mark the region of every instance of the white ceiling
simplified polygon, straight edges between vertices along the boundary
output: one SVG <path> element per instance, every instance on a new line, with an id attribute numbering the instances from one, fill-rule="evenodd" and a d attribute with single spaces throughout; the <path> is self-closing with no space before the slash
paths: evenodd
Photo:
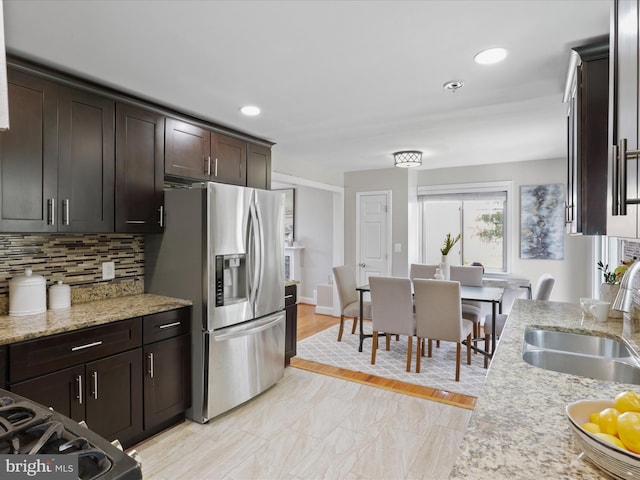
<path id="1" fill-rule="evenodd" d="M 7 51 L 59 68 L 276 143 L 273 152 L 274 170 L 298 175 L 384 168 L 392 165 L 392 151 L 417 148 L 425 153 L 423 168 L 427 168 L 563 157 L 565 153 L 565 106 L 561 103 L 571 47 L 608 32 L 610 0 L 384 1 L 203 1 L 3 0 Z M 508 48 L 510 54 L 503 63 L 484 67 L 472 61 L 479 50 L 497 46 Z M 240 105 L 257 104 L 263 112 L 259 117 L 247 118 L 238 113 Z M 441 87 L 449 80 L 464 80 L 464 88 L 452 94 Z"/>

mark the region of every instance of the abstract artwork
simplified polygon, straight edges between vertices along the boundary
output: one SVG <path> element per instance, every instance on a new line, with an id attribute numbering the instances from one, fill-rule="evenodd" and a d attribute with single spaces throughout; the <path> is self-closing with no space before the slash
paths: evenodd
<path id="1" fill-rule="evenodd" d="M 564 184 L 559 184 L 521 186 L 520 207 L 521 234 L 520 245 L 520 258 L 525 259 L 545 259 L 560 260 L 564 258 Z"/>

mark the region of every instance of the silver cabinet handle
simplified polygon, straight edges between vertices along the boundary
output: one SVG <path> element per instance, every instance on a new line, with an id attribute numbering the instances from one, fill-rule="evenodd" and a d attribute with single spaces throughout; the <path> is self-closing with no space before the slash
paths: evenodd
<path id="1" fill-rule="evenodd" d="M 76 378 L 77 386 L 78 390 L 78 394 L 76 398 L 78 399 L 78 402 L 81 406 L 83 403 L 83 394 L 82 379 L 82 375 L 78 375 Z"/>
<path id="2" fill-rule="evenodd" d="M 149 365 L 149 374 L 150 378 L 154 378 L 154 357 L 153 353 L 149 353 L 148 355 Z"/>
<path id="3" fill-rule="evenodd" d="M 293 295 L 285 295 L 285 299 L 293 298 Z"/>
<path id="4" fill-rule="evenodd" d="M 612 188 L 612 209 L 611 213 L 613 217 L 619 215 L 619 165 L 618 146 L 613 144 L 612 151 L 612 177 L 611 182 Z"/>
<path id="5" fill-rule="evenodd" d="M 159 225 L 160 227 L 164 227 L 164 208 L 165 207 L 161 206 L 159 208 Z"/>
<path id="6" fill-rule="evenodd" d="M 100 341 L 95 341 L 97 342 L 92 342 L 92 343 L 74 347 L 71 348 L 72 353 L 73 352 L 89 348 L 101 345 L 104 342 Z"/>
<path id="7" fill-rule="evenodd" d="M 169 324 L 160 325 L 159 328 L 162 329 L 170 328 L 175 327 L 180 325 L 181 323 L 179 320 L 178 322 L 174 322 Z"/>
<path id="8" fill-rule="evenodd" d="M 62 203 L 63 203 L 63 225 L 69 225 L 70 223 L 70 203 L 69 199 L 64 199 Z"/>
<path id="9" fill-rule="evenodd" d="M 218 175 L 218 158 L 215 158 L 214 175 L 216 178 Z"/>
<path id="10" fill-rule="evenodd" d="M 98 373 L 96 372 L 92 372 L 93 384 L 93 396 L 96 401 L 98 398 Z"/>
<path id="11" fill-rule="evenodd" d="M 50 225 L 55 225 L 55 200 L 56 199 L 52 198 L 47 200 L 48 214 L 47 224 Z"/>
<path id="12" fill-rule="evenodd" d="M 211 160 L 210 156 L 207 157 L 206 168 L 206 175 L 210 176 L 211 174 Z"/>

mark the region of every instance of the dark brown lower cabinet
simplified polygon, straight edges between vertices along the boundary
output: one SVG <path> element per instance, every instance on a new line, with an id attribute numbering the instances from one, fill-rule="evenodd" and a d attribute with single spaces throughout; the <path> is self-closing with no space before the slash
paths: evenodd
<path id="1" fill-rule="evenodd" d="M 186 334 L 144 346 L 145 371 L 144 382 L 144 430 L 151 430 L 157 427 L 163 427 L 165 423 L 183 414 L 190 405 L 190 337 Z"/>
<path id="2" fill-rule="evenodd" d="M 142 368 L 141 350 L 139 348 L 82 365 L 69 368 L 12 385 L 11 391 L 49 407 L 77 421 L 84 420 L 91 430 L 110 440 L 118 439 L 123 445 L 129 445 L 130 439 L 137 437 L 142 431 Z"/>
<path id="3" fill-rule="evenodd" d="M 290 364 L 290 359 L 295 356 L 297 351 L 296 347 L 297 341 L 297 285 L 287 285 L 285 288 L 285 308 L 286 316 L 285 339 L 285 366 Z"/>

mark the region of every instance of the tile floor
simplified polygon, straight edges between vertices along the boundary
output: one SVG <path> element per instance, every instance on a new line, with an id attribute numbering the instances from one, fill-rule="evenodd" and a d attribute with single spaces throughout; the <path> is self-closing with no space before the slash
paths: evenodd
<path id="1" fill-rule="evenodd" d="M 223 480 L 253 480 L 370 479 L 383 480 L 408 479 L 443 480 L 447 478 L 472 411 L 309 372 L 290 367 L 286 369 L 284 379 L 262 395 L 205 425 L 187 421 L 137 446 L 142 459 L 144 480 L 208 479 Z"/>

